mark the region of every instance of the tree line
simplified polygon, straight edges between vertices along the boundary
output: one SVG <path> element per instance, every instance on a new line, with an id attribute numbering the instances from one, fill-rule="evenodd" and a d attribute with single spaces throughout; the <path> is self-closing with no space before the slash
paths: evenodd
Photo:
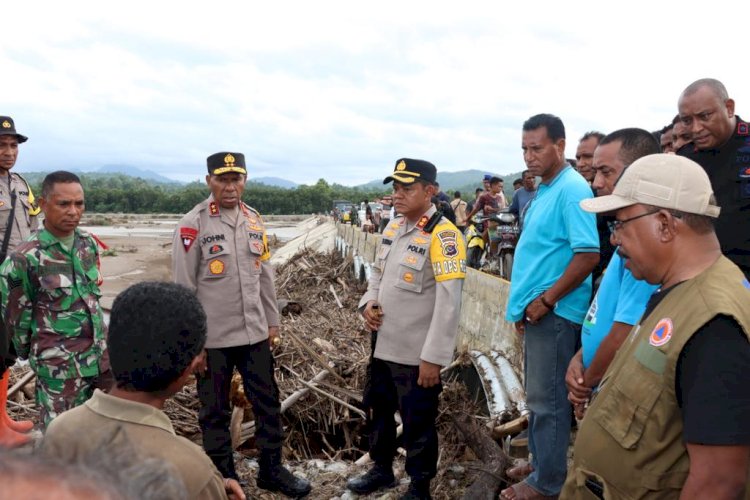
<path id="1" fill-rule="evenodd" d="M 79 174 L 84 189 L 87 212 L 109 213 L 113 212 L 134 213 L 163 213 L 184 214 L 209 196 L 209 190 L 205 183 L 195 182 L 185 185 L 155 182 L 120 174 Z M 381 190 L 350 187 L 328 183 L 323 178 L 313 185 L 303 185 L 290 189 L 249 182 L 246 186 L 242 197 L 245 202 L 263 214 L 303 214 L 328 212 L 332 209 L 334 200 L 347 200 L 357 204 L 365 199 L 371 200 L 391 191 L 386 187 Z M 41 191 L 41 184 L 44 174 L 24 174 L 31 184 L 34 193 L 38 196 Z"/>

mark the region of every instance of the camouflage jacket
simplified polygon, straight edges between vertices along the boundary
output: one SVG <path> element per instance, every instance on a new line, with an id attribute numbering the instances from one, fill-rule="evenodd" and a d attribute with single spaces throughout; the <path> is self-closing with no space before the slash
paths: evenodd
<path id="1" fill-rule="evenodd" d="M 17 247 L 15 251 L 0 267 L 0 295 L 3 317 L 19 357 L 28 358 L 37 375 L 50 378 L 65 379 L 94 376 L 110 368 L 106 351 L 106 327 L 99 301 L 101 278 L 97 245 L 92 236 L 76 228 L 72 251 L 65 248 L 61 242 L 45 229 L 33 235 Z"/>

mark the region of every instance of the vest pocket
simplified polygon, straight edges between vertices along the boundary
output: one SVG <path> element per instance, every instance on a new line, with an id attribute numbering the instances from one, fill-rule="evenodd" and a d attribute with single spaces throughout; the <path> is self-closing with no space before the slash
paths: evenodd
<path id="1" fill-rule="evenodd" d="M 421 255 L 411 252 L 407 252 L 401 258 L 398 269 L 399 277 L 395 285 L 398 288 L 412 292 L 421 293 L 422 289 L 424 272 L 424 266 L 426 259 L 426 255 Z"/>
<path id="2" fill-rule="evenodd" d="M 632 372 L 622 384 L 617 380 L 610 380 L 607 393 L 599 396 L 605 398 L 600 404 L 599 410 L 593 416 L 595 421 L 605 430 L 625 449 L 631 449 L 635 448 L 643 433 L 646 424 L 663 388 L 647 374 L 645 370 L 636 370 L 636 374 Z"/>

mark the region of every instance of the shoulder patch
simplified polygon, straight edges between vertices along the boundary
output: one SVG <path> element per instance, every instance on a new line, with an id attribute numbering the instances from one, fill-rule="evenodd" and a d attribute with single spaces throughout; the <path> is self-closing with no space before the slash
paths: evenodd
<path id="1" fill-rule="evenodd" d="M 457 240 L 457 236 L 456 231 L 449 229 L 445 230 L 437 231 L 436 235 L 440 241 L 441 245 L 442 251 L 443 256 L 448 257 L 455 257 L 458 253 Z"/>
<path id="2" fill-rule="evenodd" d="M 741 136 L 746 136 L 750 135 L 750 131 L 749 128 L 748 123 L 742 122 L 738 122 L 737 125 L 737 134 Z"/>
<path id="3" fill-rule="evenodd" d="M 659 347 L 668 343 L 671 338 L 673 331 L 673 324 L 671 318 L 663 318 L 657 322 L 657 323 L 649 336 L 649 343 L 655 347 Z"/>
<path id="4" fill-rule="evenodd" d="M 185 252 L 189 251 L 189 250 L 196 238 L 198 233 L 197 229 L 189 227 L 179 227 L 180 236 Z"/>

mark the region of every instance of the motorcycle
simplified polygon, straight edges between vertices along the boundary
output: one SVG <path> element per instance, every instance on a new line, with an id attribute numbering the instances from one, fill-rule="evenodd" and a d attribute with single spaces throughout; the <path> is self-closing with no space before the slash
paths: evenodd
<path id="1" fill-rule="evenodd" d="M 489 271 L 500 275 L 500 277 L 509 281 L 511 280 L 515 249 L 519 238 L 520 230 L 517 216 L 506 209 L 498 213 L 491 215 L 488 219 L 498 223 L 498 225 L 494 230 L 494 237 L 491 239 L 496 242 L 496 250 L 492 253 L 492 244 L 487 249 L 487 254 L 485 260 Z"/>
<path id="2" fill-rule="evenodd" d="M 481 216 L 475 215 L 469 222 L 464 234 L 467 247 L 467 265 L 474 269 L 480 269 L 482 257 L 485 249 L 485 243 L 482 235 L 483 231 L 482 220 Z"/>

